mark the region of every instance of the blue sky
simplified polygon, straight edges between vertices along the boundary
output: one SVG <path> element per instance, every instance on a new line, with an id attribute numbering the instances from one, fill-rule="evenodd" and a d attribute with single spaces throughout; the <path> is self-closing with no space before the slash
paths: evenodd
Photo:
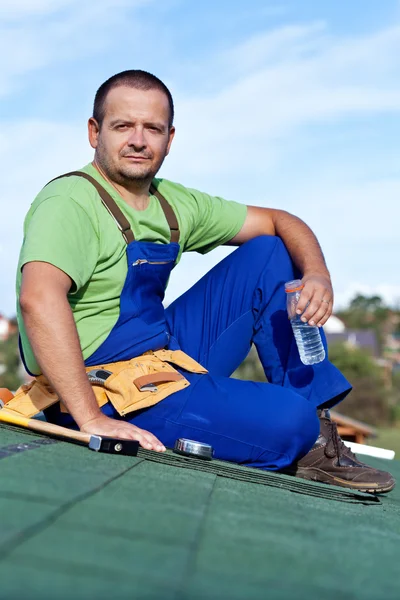
<path id="1" fill-rule="evenodd" d="M 170 155 L 162 168 L 161 175 L 207 192 L 249 204 L 281 208 L 300 216 L 313 228 L 323 248 L 333 278 L 337 306 L 343 305 L 357 292 L 382 294 L 392 304 L 400 299 L 400 284 L 396 278 L 399 249 L 400 138 L 400 2 L 367 0 L 320 2 L 308 0 L 269 1 L 105 0 L 83 2 L 76 0 L 0 0 L 0 157 L 3 175 L 0 233 L 0 312 L 13 315 L 15 267 L 22 238 L 22 220 L 38 190 L 51 178 L 89 162 L 93 156 L 86 140 L 86 123 L 97 87 L 110 75 L 130 67 L 152 71 L 166 82 L 175 98 L 177 135 Z M 206 256 L 187 254 L 172 278 L 167 297 L 169 301 L 189 286 L 230 250 L 221 248 Z"/>

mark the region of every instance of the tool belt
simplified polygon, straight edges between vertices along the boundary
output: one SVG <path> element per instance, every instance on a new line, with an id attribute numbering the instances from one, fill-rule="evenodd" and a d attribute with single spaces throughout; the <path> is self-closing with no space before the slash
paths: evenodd
<path id="1" fill-rule="evenodd" d="M 110 401 L 118 413 L 122 416 L 128 413 L 154 405 L 173 393 L 178 391 L 190 385 L 189 381 L 176 369 L 171 365 L 175 365 L 189 372 L 207 374 L 207 370 L 181 350 L 163 350 L 151 351 L 130 360 L 95 366 L 85 368 L 100 408 Z M 62 412 L 69 412 L 52 388 L 44 375 L 40 375 L 28 384 L 22 385 L 17 391 L 14 397 L 5 400 L 5 408 L 25 417 L 31 417 L 59 401 Z"/>

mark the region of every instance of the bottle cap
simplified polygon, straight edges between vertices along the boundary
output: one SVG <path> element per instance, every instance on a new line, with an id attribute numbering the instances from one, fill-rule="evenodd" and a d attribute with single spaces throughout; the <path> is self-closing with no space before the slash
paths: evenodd
<path id="1" fill-rule="evenodd" d="M 287 293 L 291 293 L 293 292 L 302 290 L 304 287 L 304 285 L 300 279 L 291 281 L 285 283 L 285 292 Z"/>

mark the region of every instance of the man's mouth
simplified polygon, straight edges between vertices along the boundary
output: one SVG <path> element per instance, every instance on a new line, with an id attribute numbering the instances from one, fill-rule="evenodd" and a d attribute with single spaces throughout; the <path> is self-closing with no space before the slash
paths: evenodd
<path id="1" fill-rule="evenodd" d="M 148 160 L 151 158 L 149 157 L 139 155 L 138 156 L 132 155 L 127 155 L 123 157 L 133 161 L 143 161 Z"/>

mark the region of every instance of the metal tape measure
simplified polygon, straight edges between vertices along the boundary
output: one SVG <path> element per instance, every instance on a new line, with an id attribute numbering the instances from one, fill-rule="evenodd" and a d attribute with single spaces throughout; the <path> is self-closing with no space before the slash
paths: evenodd
<path id="1" fill-rule="evenodd" d="M 178 454 L 194 457 L 206 460 L 212 460 L 213 455 L 214 451 L 211 445 L 197 441 L 180 438 L 176 440 L 173 451 Z"/>

